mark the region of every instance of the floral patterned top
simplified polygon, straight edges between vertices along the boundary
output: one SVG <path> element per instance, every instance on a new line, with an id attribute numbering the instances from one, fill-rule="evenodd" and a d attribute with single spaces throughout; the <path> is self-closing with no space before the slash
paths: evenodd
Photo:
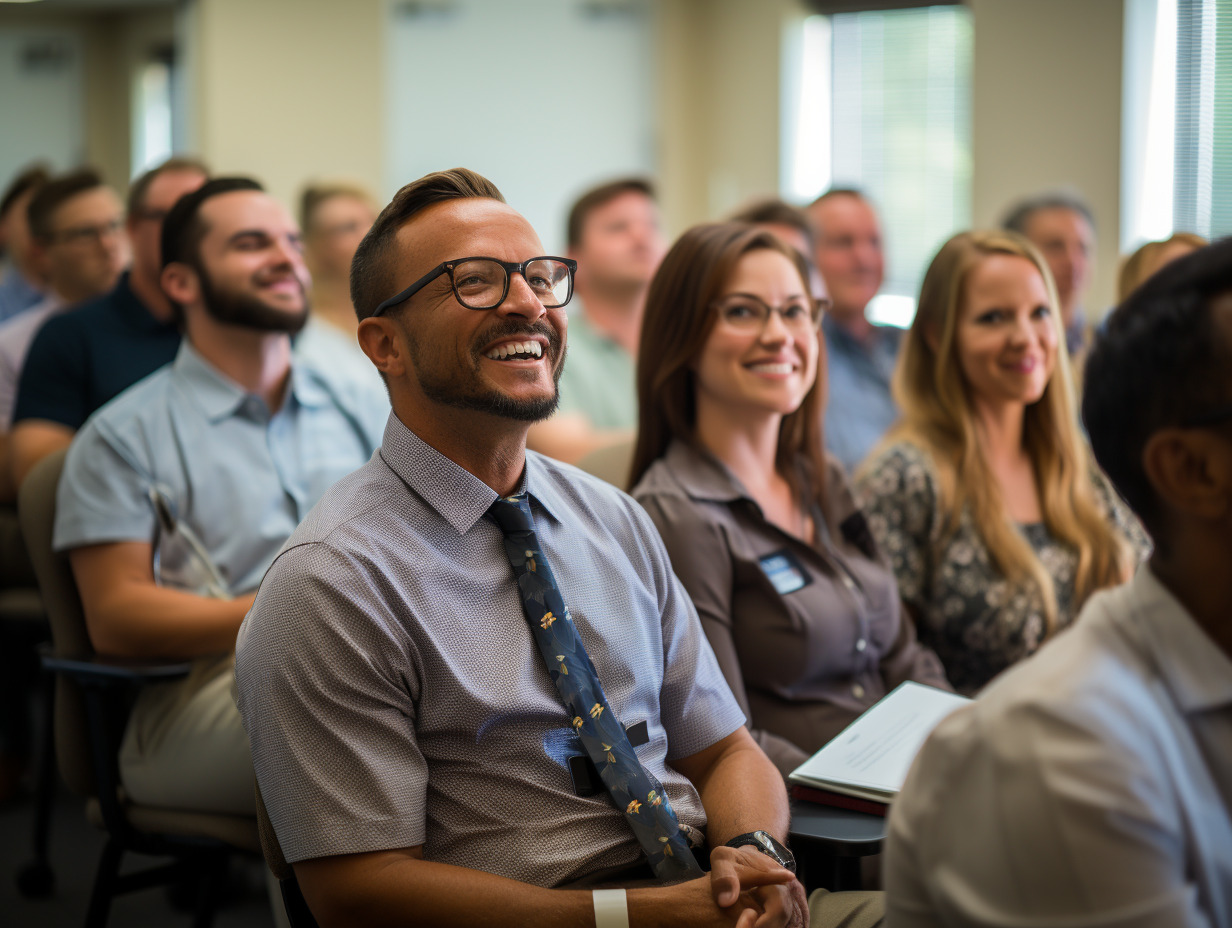
<path id="1" fill-rule="evenodd" d="M 891 560 L 902 599 L 916 611 L 920 641 L 938 654 L 953 685 L 960 692 L 972 696 L 998 673 L 1037 650 L 1045 638 L 1047 626 L 1041 592 L 1032 584 L 1010 583 L 996 568 L 968 510 L 963 512 L 958 529 L 947 538 L 942 537 L 944 514 L 939 503 L 939 484 L 929 452 L 902 441 L 887 448 L 874 459 L 859 480 L 858 487 L 874 538 Z M 1020 529 L 1054 581 L 1059 627 L 1070 624 L 1076 615 L 1075 586 L 1078 552 L 1052 536 L 1044 523 L 1021 525 Z M 1138 522 L 1099 472 L 1094 481 L 1099 504 L 1140 561 L 1146 558 L 1150 544 Z"/>

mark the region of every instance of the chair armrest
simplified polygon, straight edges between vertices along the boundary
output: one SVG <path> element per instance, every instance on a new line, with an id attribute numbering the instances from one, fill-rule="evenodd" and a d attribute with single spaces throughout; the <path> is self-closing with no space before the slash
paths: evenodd
<path id="1" fill-rule="evenodd" d="M 83 685 L 114 685 L 118 684 L 139 685 L 169 681 L 185 677 L 191 669 L 191 663 L 186 661 L 146 660 L 123 658 L 97 654 L 89 657 L 76 659 L 44 654 L 41 658 L 43 668 L 49 672 L 61 673 Z"/>

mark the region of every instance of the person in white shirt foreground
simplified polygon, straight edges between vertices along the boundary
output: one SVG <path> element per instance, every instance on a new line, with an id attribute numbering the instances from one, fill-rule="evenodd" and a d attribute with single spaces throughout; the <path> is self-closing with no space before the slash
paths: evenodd
<path id="1" fill-rule="evenodd" d="M 1153 536 L 1155 553 L 1129 584 L 1093 596 L 1071 630 L 992 684 L 976 703 L 947 718 L 927 740 L 891 812 L 886 854 L 887 925 L 895 926 L 1232 926 L 1232 535 L 1232 244 L 1227 239 L 1173 263 L 1142 287 L 1113 314 L 1088 360 L 1083 413 L 1096 459 Z"/>

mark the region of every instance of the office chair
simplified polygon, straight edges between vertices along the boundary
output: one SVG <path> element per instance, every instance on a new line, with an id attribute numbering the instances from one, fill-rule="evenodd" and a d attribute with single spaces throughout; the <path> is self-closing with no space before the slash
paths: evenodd
<path id="1" fill-rule="evenodd" d="M 144 806 L 133 802 L 124 793 L 118 774 L 118 751 L 132 699 L 141 686 L 181 678 L 190 670 L 188 662 L 149 662 L 120 660 L 96 653 L 89 640 L 82 605 L 67 557 L 52 550 L 57 488 L 65 457 L 62 451 L 40 462 L 24 481 L 19 492 L 19 518 L 51 625 L 52 653 L 43 659 L 44 667 L 57 674 L 54 711 L 55 746 L 61 775 L 71 790 L 86 799 L 87 817 L 108 833 L 98 866 L 85 921 L 86 928 L 100 928 L 106 924 L 115 895 L 203 875 L 204 879 L 193 925 L 206 928 L 212 923 L 220 881 L 224 878 L 229 855 L 238 850 L 256 854 L 260 848 L 255 818 Z M 169 862 L 136 872 L 119 874 L 121 862 L 128 851 L 173 859 Z"/>

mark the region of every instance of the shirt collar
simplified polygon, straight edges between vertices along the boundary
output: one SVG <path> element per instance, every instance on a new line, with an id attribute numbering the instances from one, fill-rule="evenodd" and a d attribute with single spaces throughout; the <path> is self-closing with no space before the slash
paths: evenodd
<path id="1" fill-rule="evenodd" d="M 1137 607 L 1134 613 L 1137 627 L 1142 633 L 1164 681 L 1183 712 L 1194 713 L 1232 705 L 1232 662 L 1195 621 L 1185 608 L 1152 572 L 1148 565 L 1140 568 L 1132 581 Z"/>
<path id="2" fill-rule="evenodd" d="M 184 391 L 211 423 L 215 423 L 246 409 L 254 403 L 264 405 L 260 399 L 226 376 L 196 351 L 189 339 L 183 338 L 172 363 L 174 375 Z M 293 404 L 314 408 L 325 406 L 333 401 L 328 390 L 314 373 L 293 362 L 291 368 L 289 387 L 283 408 Z"/>
<path id="3" fill-rule="evenodd" d="M 679 439 L 674 439 L 664 456 L 667 467 L 684 491 L 693 499 L 728 502 L 743 498 L 751 498 L 738 479 L 710 452 Z"/>
<path id="4" fill-rule="evenodd" d="M 380 453 L 383 460 L 406 485 L 460 534 L 465 534 L 486 514 L 498 497 L 496 491 L 415 434 L 391 411 L 386 425 Z M 515 493 L 527 492 L 543 511 L 555 521 L 559 521 L 556 514 L 565 510 L 544 461 L 534 452 L 527 452 L 523 474 Z"/>
<path id="5" fill-rule="evenodd" d="M 247 393 L 237 384 L 224 375 L 195 351 L 188 338 L 183 338 L 172 364 L 173 374 L 187 395 L 201 410 L 211 423 L 215 423 L 235 413 L 247 398 Z"/>

